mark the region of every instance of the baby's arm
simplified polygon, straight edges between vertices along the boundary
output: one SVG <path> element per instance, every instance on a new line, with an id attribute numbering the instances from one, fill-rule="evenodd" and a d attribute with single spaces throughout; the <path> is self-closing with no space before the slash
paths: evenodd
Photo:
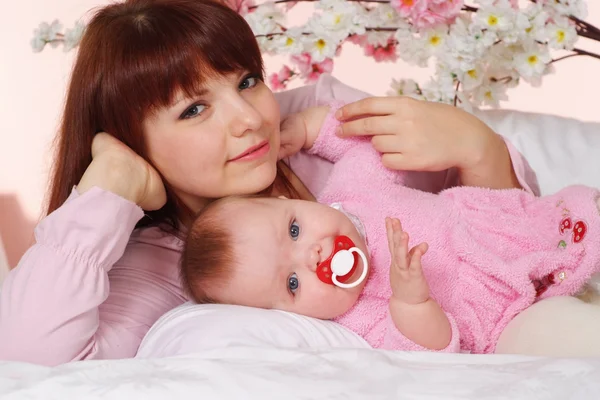
<path id="1" fill-rule="evenodd" d="M 441 350 L 447 348 L 452 341 L 453 329 L 447 316 L 436 301 L 430 297 L 429 288 L 422 271 L 421 262 L 421 257 L 427 250 L 427 244 L 422 243 L 408 251 L 408 235 L 403 231 L 399 220 L 387 218 L 386 226 L 389 248 L 391 255 L 390 280 L 392 291 L 389 306 L 391 319 L 400 333 L 413 342 L 425 348 L 433 350 Z"/>
<path id="2" fill-rule="evenodd" d="M 300 112 L 289 115 L 286 119 L 282 121 L 281 128 L 281 140 L 279 156 L 280 159 L 292 156 L 302 149 L 306 150 L 311 148 L 319 135 L 322 126 L 330 111 L 330 106 L 320 106 L 308 108 Z"/>

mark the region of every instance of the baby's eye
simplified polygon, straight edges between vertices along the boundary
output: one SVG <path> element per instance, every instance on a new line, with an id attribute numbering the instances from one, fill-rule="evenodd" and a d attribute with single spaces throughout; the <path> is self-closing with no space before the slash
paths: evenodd
<path id="1" fill-rule="evenodd" d="M 293 294 L 295 294 L 296 291 L 299 287 L 299 281 L 296 273 L 294 273 L 288 277 L 288 290 Z"/>
<path id="2" fill-rule="evenodd" d="M 300 227 L 298 223 L 294 220 L 290 226 L 289 230 L 290 236 L 292 239 L 292 240 L 296 241 L 298 239 L 300 232 Z"/>

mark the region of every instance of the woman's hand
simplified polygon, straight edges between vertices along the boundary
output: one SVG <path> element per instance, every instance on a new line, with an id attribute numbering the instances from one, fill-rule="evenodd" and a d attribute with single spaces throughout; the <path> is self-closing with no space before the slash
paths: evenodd
<path id="1" fill-rule="evenodd" d="M 339 137 L 360 136 L 372 136 L 373 147 L 382 154 L 382 162 L 388 169 L 414 171 L 441 171 L 454 167 L 458 168 L 462 184 L 472 186 L 481 186 L 497 188 L 520 187 L 516 178 L 507 148 L 502 138 L 476 117 L 458 108 L 446 104 L 421 101 L 406 97 L 372 97 L 348 104 L 338 110 L 336 117 L 343 123 L 340 128 Z"/>
<path id="2" fill-rule="evenodd" d="M 159 174 L 152 166 L 123 143 L 107 133 L 101 133 L 96 134 L 92 143 L 92 161 L 86 170 L 77 187 L 78 192 L 82 194 L 94 186 L 110 191 L 138 205 L 145 210 L 156 210 L 162 207 L 166 202 L 166 191 Z"/>

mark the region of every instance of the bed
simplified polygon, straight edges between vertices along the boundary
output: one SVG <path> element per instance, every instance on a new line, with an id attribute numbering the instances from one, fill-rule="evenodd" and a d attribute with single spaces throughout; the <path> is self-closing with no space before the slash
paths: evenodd
<path id="1" fill-rule="evenodd" d="M 277 311 L 259 310 L 233 306 L 185 304 L 163 316 L 148 333 L 135 359 L 123 360 L 78 362 L 52 368 L 13 362 L 0 362 L 0 399 L 8 399 L 175 399 L 183 398 L 220 399 L 485 399 L 600 399 L 600 359 L 560 359 L 502 355 L 411 353 L 373 350 L 359 337 L 335 324 Z M 508 137 L 526 157 L 536 174 L 541 194 L 553 193 L 564 185 L 578 183 L 600 187 L 600 124 L 552 116 L 502 110 L 479 112 L 480 117 L 500 133 Z"/>

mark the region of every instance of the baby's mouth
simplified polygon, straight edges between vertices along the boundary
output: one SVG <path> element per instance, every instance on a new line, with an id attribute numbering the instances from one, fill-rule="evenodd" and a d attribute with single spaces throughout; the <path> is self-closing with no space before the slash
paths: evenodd
<path id="1" fill-rule="evenodd" d="M 353 241 L 347 236 L 340 235 L 334 238 L 333 248 L 327 259 L 320 262 L 317 266 L 316 272 L 318 277 L 322 282 L 344 288 L 350 288 L 356 286 L 365 279 L 368 267 L 366 257 L 360 249 L 356 247 Z"/>

